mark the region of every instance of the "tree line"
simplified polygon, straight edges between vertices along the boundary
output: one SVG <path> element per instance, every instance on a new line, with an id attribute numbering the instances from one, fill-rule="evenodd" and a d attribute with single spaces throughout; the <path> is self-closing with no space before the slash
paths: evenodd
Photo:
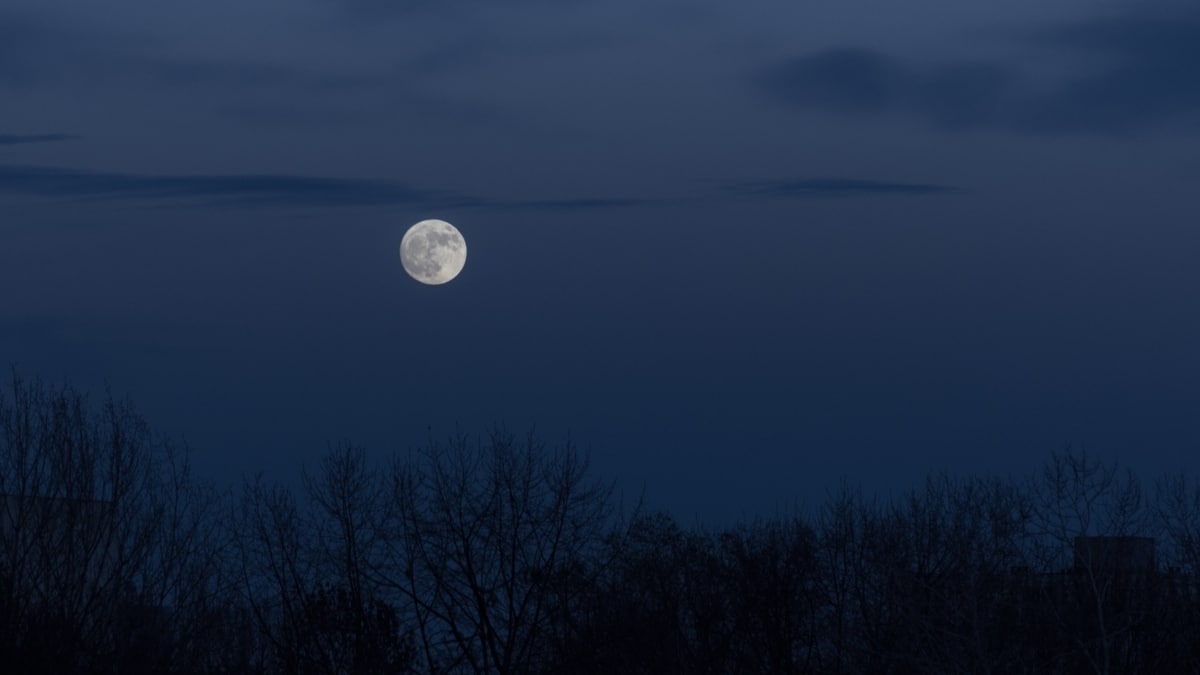
<path id="1" fill-rule="evenodd" d="M 749 520 L 726 529 L 682 525 L 668 514 L 620 503 L 612 486 L 590 476 L 586 455 L 569 443 L 550 447 L 533 434 L 495 433 L 431 441 L 412 456 L 376 463 L 350 443 L 333 446 L 295 489 L 258 476 L 224 491 L 191 475 L 185 450 L 153 432 L 129 402 L 107 397 L 95 406 L 78 390 L 14 376 L 0 395 L 0 657 L 8 673 L 510 674 L 1067 673 L 1200 673 L 1200 483 L 1175 474 L 1144 484 L 1131 472 L 1071 450 L 1054 453 L 1039 470 L 1024 478 L 932 476 L 899 499 L 881 500 L 842 484 L 815 510 Z M 1126 566 L 1079 548 L 1079 537 L 1153 537 L 1154 559 Z"/>

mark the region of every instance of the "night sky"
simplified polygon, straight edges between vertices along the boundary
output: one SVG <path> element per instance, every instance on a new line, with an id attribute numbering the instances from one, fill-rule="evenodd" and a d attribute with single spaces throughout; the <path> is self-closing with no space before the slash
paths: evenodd
<path id="1" fill-rule="evenodd" d="M 481 433 L 498 424 L 591 449 L 593 474 L 682 517 L 711 523 L 818 502 L 843 479 L 881 493 L 909 488 L 930 472 L 1025 475 L 1068 444 L 1152 478 L 1166 471 L 1200 472 L 1200 13 L 1193 0 L 1011 0 L 1004 2 L 845 0 L 206 0 L 3 0 L 0 4 L 0 360 L 24 375 L 130 397 L 157 430 L 188 442 L 198 472 L 230 486 L 257 472 L 287 482 L 343 439 L 384 457 L 457 432 Z M 421 286 L 402 271 L 397 250 L 406 228 L 424 218 L 444 218 L 459 227 L 470 249 L 463 274 L 444 286 Z"/>

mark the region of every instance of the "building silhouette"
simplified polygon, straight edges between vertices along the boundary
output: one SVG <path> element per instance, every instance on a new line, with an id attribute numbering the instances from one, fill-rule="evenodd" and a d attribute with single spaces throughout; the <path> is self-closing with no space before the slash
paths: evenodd
<path id="1" fill-rule="evenodd" d="M 1128 574 L 1135 573 L 1150 574 L 1156 572 L 1155 541 L 1152 537 L 1120 536 L 1076 536 L 1074 540 L 1073 571 L 1078 572 L 1089 571 L 1094 574 Z"/>

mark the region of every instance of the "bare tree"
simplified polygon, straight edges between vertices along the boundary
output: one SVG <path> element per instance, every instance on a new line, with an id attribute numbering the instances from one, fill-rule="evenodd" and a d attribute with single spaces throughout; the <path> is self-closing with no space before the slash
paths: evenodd
<path id="1" fill-rule="evenodd" d="M 244 485 L 240 501 L 232 514 L 238 571 L 238 587 L 259 631 L 270 645 L 272 661 L 263 656 L 258 658 L 274 667 L 281 667 L 290 672 L 303 670 L 330 671 L 334 668 L 322 658 L 319 650 L 313 650 L 307 623 L 296 618 L 310 615 L 309 602 L 317 581 L 317 574 L 310 554 L 309 533 L 303 523 L 293 495 L 281 485 L 267 485 L 260 476 Z"/>
<path id="2" fill-rule="evenodd" d="M 665 512 L 636 515 L 626 526 L 610 534 L 578 620 L 578 628 L 564 649 L 564 670 L 577 673 L 686 674 L 704 675 L 729 672 L 734 666 L 736 624 L 738 618 L 729 566 L 723 561 L 718 538 L 703 530 L 685 531 Z"/>
<path id="3" fill-rule="evenodd" d="M 1012 570 L 1020 570 L 1023 560 L 1020 549 L 1031 513 L 1026 499 L 1014 486 L 998 480 L 967 479 L 957 480 L 938 474 L 892 507 L 894 528 L 903 533 L 902 546 L 894 555 L 906 561 L 908 586 L 901 603 L 906 631 L 904 659 L 924 670 L 951 673 L 1013 673 L 1031 670 L 1022 666 L 1021 642 L 1013 640 L 1018 600 L 1011 595 Z"/>
<path id="4" fill-rule="evenodd" d="M 185 454 L 154 434 L 129 402 L 108 397 L 95 408 L 76 389 L 26 381 L 14 373 L 5 392 L 0 393 L 0 605 L 4 608 L 3 647 L 19 662 L 39 662 L 66 672 L 86 672 L 117 668 L 125 672 L 165 672 L 198 656 L 191 648 L 211 627 L 204 616 L 208 595 L 218 584 L 219 543 L 207 519 L 217 500 L 214 493 L 191 479 Z"/>
<path id="5" fill-rule="evenodd" d="M 904 533 L 895 521 L 895 513 L 890 514 L 875 500 L 868 500 L 857 490 L 843 484 L 817 516 L 815 528 L 818 540 L 816 592 L 821 600 L 822 623 L 829 627 L 820 640 L 819 656 L 824 671 L 833 673 L 888 672 L 896 670 L 899 651 L 904 644 L 902 615 L 908 583 L 905 577 L 908 561 L 904 556 Z"/>
<path id="6" fill-rule="evenodd" d="M 1132 472 L 1069 450 L 1052 456 L 1039 478 L 1029 484 L 1033 508 L 1028 552 L 1035 564 L 1046 570 L 1062 570 L 1065 578 L 1050 588 L 1053 594 L 1044 597 L 1044 607 L 1052 612 L 1061 636 L 1097 675 L 1126 670 L 1134 655 L 1133 634 L 1149 616 L 1147 604 L 1130 601 L 1132 575 L 1106 558 L 1109 548 L 1090 545 L 1089 537 L 1128 537 L 1152 533 L 1151 511 L 1146 507 L 1140 483 Z"/>
<path id="7" fill-rule="evenodd" d="M 259 633 L 265 637 L 271 656 L 265 660 L 268 670 L 329 675 L 361 675 L 406 672 L 413 656 L 396 609 L 384 600 L 367 577 L 372 564 L 376 493 L 361 450 L 346 445 L 327 454 L 317 477 L 304 475 L 310 501 L 302 507 L 282 485 L 266 485 L 260 478 L 246 484 L 235 519 L 241 593 Z"/>
<path id="8" fill-rule="evenodd" d="M 332 663 L 340 664 L 339 672 L 362 674 L 375 673 L 396 673 L 409 668 L 414 655 L 410 630 L 402 630 L 396 608 L 385 599 L 373 573 L 385 565 L 386 546 L 381 533 L 387 510 L 386 480 L 368 465 L 364 449 L 348 444 L 333 447 L 322 460 L 319 474 L 314 476 L 304 473 L 304 484 L 313 509 L 308 520 L 312 532 L 316 565 L 323 583 L 316 593 L 312 621 L 320 625 L 317 634 L 326 640 Z"/>
<path id="9" fill-rule="evenodd" d="M 551 658 L 552 638 L 562 617 L 557 612 L 572 589 L 552 581 L 571 577 L 600 542 L 611 514 L 610 487 L 586 482 L 586 459 L 570 443 L 551 452 L 530 433 L 520 442 L 506 431 L 495 431 L 484 443 L 473 443 L 466 435 L 425 448 L 418 462 L 394 465 L 390 529 L 388 535 L 390 565 L 379 570 L 382 582 L 410 602 L 424 668 L 430 672 L 531 673 L 546 667 Z"/>
<path id="10" fill-rule="evenodd" d="M 747 524 L 720 534 L 721 556 L 728 568 L 723 577 L 728 580 L 727 596 L 735 614 L 735 669 L 741 673 L 778 674 L 813 672 L 820 663 L 820 633 L 825 629 L 820 623 L 817 588 L 816 535 L 808 525 L 798 518 L 777 518 Z"/>
<path id="11" fill-rule="evenodd" d="M 1173 670 L 1180 672 L 1200 673 L 1200 481 L 1176 474 L 1163 477 L 1157 482 L 1154 511 L 1164 537 L 1166 575 L 1162 579 L 1160 592 L 1169 605 L 1157 615 L 1159 644 L 1155 644 L 1155 654 L 1163 657 L 1163 663 L 1151 663 L 1159 673 Z"/>

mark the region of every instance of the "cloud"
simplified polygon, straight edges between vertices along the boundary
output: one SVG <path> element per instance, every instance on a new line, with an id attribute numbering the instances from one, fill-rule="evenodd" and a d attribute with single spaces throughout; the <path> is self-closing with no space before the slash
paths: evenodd
<path id="1" fill-rule="evenodd" d="M 1031 105 L 1023 124 L 1031 129 L 1052 132 L 1071 131 L 1128 132 L 1159 125 L 1180 124 L 1195 125 L 1200 111 L 1200 11 L 1164 15 L 1154 12 L 1128 15 L 1113 19 L 1098 19 L 1055 26 L 1035 33 L 1029 41 L 1100 64 L 1062 83 L 1059 88 Z"/>
<path id="2" fill-rule="evenodd" d="M 778 97 L 795 104 L 823 108 L 845 113 L 877 113 L 885 111 L 894 106 L 909 76 L 895 61 L 883 54 L 863 49 L 839 48 L 821 52 L 771 67 L 764 73 L 760 83 Z"/>
<path id="3" fill-rule="evenodd" d="M 942 194 L 957 191 L 955 187 L 932 184 L 896 183 L 842 178 L 815 178 L 787 181 L 765 181 L 734 184 L 725 188 L 729 193 L 746 196 L 777 198 L 799 198 L 851 196 L 877 194 L 886 195 L 923 195 Z"/>
<path id="4" fill-rule="evenodd" d="M 528 209 L 565 210 L 588 209 L 602 209 L 637 206 L 658 203 L 650 200 L 613 198 L 612 199 L 596 198 L 584 199 L 542 200 L 509 202 L 499 204 L 511 208 Z"/>
<path id="5" fill-rule="evenodd" d="M 1075 71 L 1048 84 L 1037 84 L 1038 70 L 1002 62 L 949 60 L 920 65 L 880 51 L 846 47 L 809 54 L 767 67 L 754 77 L 755 85 L 775 99 L 797 107 L 863 117 L 886 115 L 908 116 L 942 129 L 995 128 L 1034 134 L 1126 134 L 1168 125 L 1195 126 L 1200 116 L 1200 10 L 1174 15 L 1134 14 L 1114 19 L 1095 19 L 1056 25 L 1023 34 L 1022 41 L 1027 47 L 1050 51 L 1040 57 L 1073 65 Z"/>
<path id="6" fill-rule="evenodd" d="M 323 73 L 295 67 L 266 63 L 164 59 L 160 60 L 147 58 L 137 65 L 142 74 L 158 84 L 177 86 L 211 86 L 253 89 L 272 88 L 289 88 L 319 92 L 331 92 L 379 85 L 395 80 L 391 75 Z"/>
<path id="7" fill-rule="evenodd" d="M 409 17 L 417 15 L 460 16 L 492 5 L 486 0 L 326 0 L 326 4 L 335 11 L 348 16 L 366 20 L 375 20 L 392 17 Z M 574 5 L 586 4 L 589 0 L 511 0 L 503 5 L 508 12 L 513 8 L 530 7 L 541 11 L 557 9 Z"/>
<path id="8" fill-rule="evenodd" d="M 473 206 L 481 201 L 453 193 L 418 189 L 398 183 L 286 175 L 195 175 L 157 176 L 25 166 L 0 166 L 0 193 L 63 198 L 90 198 L 136 200 L 181 200 L 213 205 L 343 206 L 403 204 L 423 204 L 447 206 Z"/>
<path id="9" fill-rule="evenodd" d="M 1010 105 L 1007 98 L 1018 84 L 1019 76 L 1015 71 L 999 64 L 980 62 L 950 62 L 922 68 L 877 51 L 853 48 L 838 48 L 791 60 L 768 68 L 757 79 L 757 83 L 772 96 L 795 106 L 859 116 L 890 114 L 915 115 L 938 127 L 952 129 L 979 127 L 997 123 Z"/>
<path id="10" fill-rule="evenodd" d="M 164 202 L 169 201 L 208 206 L 273 206 L 316 207 L 371 206 L 406 204 L 445 208 L 481 208 L 582 210 L 635 206 L 650 203 L 644 199 L 594 198 L 510 201 L 481 198 L 450 191 L 421 189 L 395 182 L 288 175 L 170 175 L 160 176 L 29 166 L 0 165 L 0 195 L 6 194 L 65 199 L 93 199 Z"/>
<path id="11" fill-rule="evenodd" d="M 303 50 L 280 54 L 232 54 L 218 46 L 201 54 L 187 54 L 150 32 L 99 28 L 34 13 L 19 13 L 0 9 L 0 95 L 7 90 L 18 93 L 58 87 L 70 89 L 74 95 L 99 86 L 104 96 L 155 91 L 160 99 L 184 104 L 190 113 L 212 114 L 255 126 L 270 125 L 338 127 L 400 118 L 447 127 L 509 122 L 508 113 L 479 92 L 450 93 L 437 79 L 428 77 L 430 65 L 422 60 L 430 48 L 460 54 L 473 53 L 474 63 L 487 63 L 487 52 L 467 37 L 448 47 L 445 40 L 434 40 L 435 47 L 397 44 L 395 58 L 376 58 L 360 63 L 338 59 L 313 62 Z M 168 91 L 183 95 L 162 96 Z"/>
<path id="12" fill-rule="evenodd" d="M 477 208 L 547 210 L 590 210 L 634 207 L 667 203 L 671 201 L 633 198 L 600 198 L 501 200 L 477 197 L 451 191 L 423 189 L 396 182 L 289 175 L 150 175 L 28 166 L 0 165 L 0 194 L 63 199 L 87 199 L 133 201 L 221 207 L 331 207 L 409 205 L 443 208 Z M 732 196 L 766 198 L 794 198 L 869 195 L 930 195 L 951 192 L 957 189 L 946 185 L 886 182 L 840 178 L 817 178 L 800 180 L 747 182 L 724 187 L 724 192 Z"/>
<path id="13" fill-rule="evenodd" d="M 50 134 L 17 135 L 11 134 L 0 134 L 0 145 L 12 145 L 53 142 L 78 139 L 79 137 L 74 135 L 57 133 Z"/>
<path id="14" fill-rule="evenodd" d="M 0 87 L 29 88 L 50 84 L 133 82 L 151 86 L 206 87 L 240 90 L 283 89 L 323 93 L 389 85 L 399 81 L 398 74 L 390 72 L 350 73 L 271 62 L 216 57 L 192 58 L 169 54 L 169 45 L 158 39 L 130 33 L 115 34 L 53 20 L 47 16 L 0 10 Z"/>

